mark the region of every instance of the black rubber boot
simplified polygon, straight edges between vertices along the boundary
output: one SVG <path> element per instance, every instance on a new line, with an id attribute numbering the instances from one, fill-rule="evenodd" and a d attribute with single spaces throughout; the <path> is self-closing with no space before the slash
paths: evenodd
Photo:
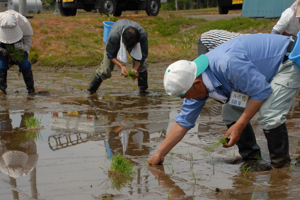
<path id="1" fill-rule="evenodd" d="M 248 123 L 246 127 L 244 129 L 241 135 L 239 141 L 235 144 L 237 145 L 239 149 L 239 154 L 244 158 L 242 159 L 246 161 L 249 160 L 260 160 L 261 158 L 261 154 L 260 147 L 258 146 L 254 132 L 250 123 Z M 234 124 L 233 122 L 233 124 L 226 126 L 229 128 Z"/>
<path id="2" fill-rule="evenodd" d="M 139 73 L 138 80 L 138 86 L 141 94 L 143 94 L 147 93 L 148 85 L 148 74 L 147 69 L 146 71 Z"/>
<path id="3" fill-rule="evenodd" d="M 7 94 L 6 90 L 7 86 L 7 71 L 5 70 L 0 70 L 0 90 L 4 93 L 2 94 Z"/>
<path id="4" fill-rule="evenodd" d="M 29 71 L 22 71 L 23 78 L 26 85 L 26 87 L 29 95 L 30 94 L 35 92 L 34 86 L 34 82 L 32 70 L 27 70 Z"/>
<path id="5" fill-rule="evenodd" d="M 90 84 L 88 89 L 86 90 L 91 94 L 95 93 L 101 84 L 102 82 L 101 78 L 97 76 L 97 75 L 96 73 L 92 80 Z"/>
<path id="6" fill-rule="evenodd" d="M 271 163 L 272 167 L 276 168 L 280 168 L 291 165 L 290 164 L 291 160 L 289 153 L 289 142 L 287 129 L 285 123 L 278 127 L 270 130 L 263 130 L 267 140 L 269 152 L 270 154 Z"/>

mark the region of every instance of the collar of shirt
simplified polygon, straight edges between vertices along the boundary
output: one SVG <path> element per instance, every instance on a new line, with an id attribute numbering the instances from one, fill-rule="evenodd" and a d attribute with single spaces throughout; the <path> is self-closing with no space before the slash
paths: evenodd
<path id="1" fill-rule="evenodd" d="M 228 98 L 225 96 L 221 94 L 219 94 L 215 87 L 213 85 L 206 72 L 204 71 L 202 74 L 202 78 L 203 82 L 206 87 L 209 94 L 209 97 L 222 101 L 226 101 Z"/>
<path id="2" fill-rule="evenodd" d="M 219 94 L 227 97 L 227 99 L 230 95 L 229 94 L 231 93 L 228 93 L 222 89 L 222 85 L 223 86 L 221 82 L 218 80 L 210 69 L 209 66 L 205 71 L 214 88 L 216 89 Z"/>

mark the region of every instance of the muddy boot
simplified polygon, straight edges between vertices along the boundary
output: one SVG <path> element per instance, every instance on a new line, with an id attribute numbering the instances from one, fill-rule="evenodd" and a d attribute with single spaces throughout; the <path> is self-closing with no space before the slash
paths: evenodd
<path id="1" fill-rule="evenodd" d="M 88 89 L 86 90 L 91 94 L 95 93 L 101 84 L 102 82 L 101 78 L 97 76 L 97 75 L 96 73 L 92 80 L 90 84 Z"/>
<path id="2" fill-rule="evenodd" d="M 248 123 L 246 127 L 244 129 L 241 135 L 239 141 L 235 144 L 237 145 L 239 149 L 239 153 L 243 158 L 243 160 L 260 160 L 261 158 L 261 153 L 260 148 L 257 143 L 256 140 L 254 132 L 250 123 Z M 230 125 L 228 125 L 228 128 L 230 128 L 234 123 Z"/>
<path id="3" fill-rule="evenodd" d="M 138 80 L 138 85 L 140 92 L 140 94 L 145 94 L 147 93 L 148 85 L 148 81 L 147 83 L 148 78 L 148 74 L 147 69 L 146 71 L 139 73 Z"/>
<path id="4" fill-rule="evenodd" d="M 267 140 L 271 163 L 272 167 L 277 168 L 281 168 L 287 166 L 291 165 L 290 164 L 291 159 L 289 153 L 289 144 L 288 133 L 286 128 L 286 124 L 284 123 L 278 127 L 270 130 L 263 130 Z"/>
<path id="5" fill-rule="evenodd" d="M 7 86 L 7 71 L 5 70 L 0 70 L 0 90 L 4 93 L 2 94 L 7 94 L 6 90 Z"/>
<path id="6" fill-rule="evenodd" d="M 27 91 L 28 89 L 28 94 L 31 94 L 35 92 L 34 86 L 34 82 L 32 70 L 27 70 L 29 71 L 22 71 L 23 78 L 26 85 Z"/>

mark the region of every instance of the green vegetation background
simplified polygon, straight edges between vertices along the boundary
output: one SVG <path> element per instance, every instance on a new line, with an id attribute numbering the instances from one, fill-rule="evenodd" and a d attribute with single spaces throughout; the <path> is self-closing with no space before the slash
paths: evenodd
<path id="1" fill-rule="evenodd" d="M 105 44 L 103 41 L 103 21 L 114 21 L 124 18 L 133 20 L 142 25 L 148 34 L 149 44 L 149 56 L 147 61 L 151 63 L 157 63 L 163 61 L 172 61 L 180 59 L 194 59 L 197 55 L 197 42 L 201 34 L 212 29 L 220 29 L 248 34 L 246 33 L 269 33 L 278 19 L 255 19 L 244 17 L 238 17 L 228 20 L 224 19 L 215 21 L 207 21 L 201 18 L 191 18 L 190 15 L 197 15 L 200 11 L 208 13 L 213 12 L 217 12 L 217 8 L 210 8 L 206 9 L 185 11 L 161 11 L 157 17 L 149 16 L 140 10 L 139 14 L 125 15 L 118 18 L 111 16 L 101 16 L 99 13 L 93 12 L 88 13 L 83 11 L 78 11 L 77 15 L 73 17 L 63 17 L 59 15 L 54 15 L 52 11 L 45 11 L 29 19 L 34 30 L 33 43 L 29 57 L 30 61 L 35 65 L 42 66 L 53 66 L 57 67 L 68 66 L 98 66 L 102 58 L 105 48 Z"/>

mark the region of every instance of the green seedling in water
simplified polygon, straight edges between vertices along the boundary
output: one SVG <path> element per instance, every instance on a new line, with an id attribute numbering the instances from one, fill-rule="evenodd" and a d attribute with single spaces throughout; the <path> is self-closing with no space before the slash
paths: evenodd
<path id="1" fill-rule="evenodd" d="M 194 160 L 193 155 L 193 153 L 191 152 L 187 152 L 189 153 L 190 161 L 193 161 Z"/>
<path id="2" fill-rule="evenodd" d="M 250 167 L 247 167 L 247 163 L 243 165 L 242 166 L 242 173 L 245 178 L 247 177 L 247 173 L 250 169 L 252 167 L 248 166 Z"/>
<path id="3" fill-rule="evenodd" d="M 226 144 L 230 141 L 229 140 L 228 138 L 222 138 L 224 137 L 218 139 L 218 142 L 217 142 L 205 149 L 207 152 L 207 154 L 203 157 L 205 157 L 210 153 L 214 151 L 220 147 L 221 145 Z"/>
<path id="4" fill-rule="evenodd" d="M 37 119 L 36 117 L 32 116 L 33 117 L 25 118 L 24 122 L 25 120 L 25 125 L 27 129 L 33 129 L 40 128 L 41 119 Z"/>
<path id="5" fill-rule="evenodd" d="M 297 162 L 298 161 L 294 161 L 291 165 L 290 167 L 290 171 L 292 171 Z"/>
<path id="6" fill-rule="evenodd" d="M 200 178 L 196 178 L 195 175 L 194 171 L 192 171 L 192 177 L 196 185 L 197 181 L 201 180 L 201 176 Z"/>
<path id="7" fill-rule="evenodd" d="M 254 196 L 255 198 L 255 193 L 258 186 L 261 187 L 262 187 L 262 185 L 258 185 L 260 184 L 256 185 L 253 193 L 252 194 L 252 198 L 250 199 L 254 200 L 255 199 Z"/>
<path id="8" fill-rule="evenodd" d="M 118 153 L 118 154 L 112 157 L 110 166 L 105 166 L 105 168 L 98 166 L 99 168 L 104 170 L 108 170 L 109 176 L 108 181 L 111 183 L 105 185 L 110 185 L 109 188 L 120 191 L 121 189 L 127 185 L 133 180 L 133 176 L 131 175 L 135 174 L 134 167 L 127 158 Z"/>
<path id="9" fill-rule="evenodd" d="M 109 169 L 109 173 L 112 174 L 129 174 L 133 174 L 135 173 L 134 169 L 134 165 L 130 163 L 130 161 L 125 157 L 118 153 L 117 155 L 112 157 L 111 164 Z"/>
<path id="10" fill-rule="evenodd" d="M 17 63 L 22 61 L 23 59 L 25 54 L 23 50 L 17 49 L 12 45 L 7 45 L 6 47 L 9 52 L 10 50 L 10 54 L 9 57 L 13 62 Z"/>
<path id="11" fill-rule="evenodd" d="M 168 199 L 170 199 L 171 195 L 171 191 L 174 189 L 170 189 L 168 192 Z"/>

